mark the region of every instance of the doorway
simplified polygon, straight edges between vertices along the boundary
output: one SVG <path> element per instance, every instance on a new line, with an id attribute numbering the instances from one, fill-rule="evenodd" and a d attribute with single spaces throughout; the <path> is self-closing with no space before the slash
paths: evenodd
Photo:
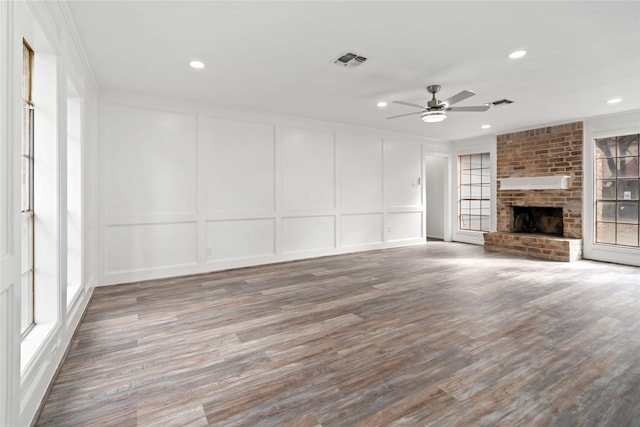
<path id="1" fill-rule="evenodd" d="M 440 156 L 425 156 L 425 189 L 426 211 L 426 234 L 427 240 L 447 240 L 445 222 L 447 207 L 446 200 L 448 176 L 448 158 Z"/>

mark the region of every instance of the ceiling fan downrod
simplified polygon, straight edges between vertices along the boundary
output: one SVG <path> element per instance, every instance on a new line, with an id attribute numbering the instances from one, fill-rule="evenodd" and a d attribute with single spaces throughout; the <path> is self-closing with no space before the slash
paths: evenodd
<path id="1" fill-rule="evenodd" d="M 430 85 L 426 88 L 428 92 L 432 94 L 432 100 L 428 101 L 427 106 L 430 108 L 436 108 L 440 106 L 440 104 L 436 97 L 436 93 L 441 89 L 441 85 Z"/>

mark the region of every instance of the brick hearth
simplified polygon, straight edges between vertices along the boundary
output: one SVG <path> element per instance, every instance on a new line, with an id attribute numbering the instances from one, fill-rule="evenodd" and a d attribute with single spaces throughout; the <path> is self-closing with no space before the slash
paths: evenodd
<path id="1" fill-rule="evenodd" d="M 582 256 L 582 240 L 569 238 L 540 235 L 541 234 L 529 234 L 505 232 L 494 232 L 484 234 L 485 249 L 501 252 L 530 256 L 549 260 L 566 262 L 579 260 Z"/>
<path id="2" fill-rule="evenodd" d="M 560 261 L 573 261 L 581 258 L 582 248 L 582 164 L 583 126 L 582 122 L 567 124 L 501 135 L 497 136 L 497 173 L 498 183 L 497 206 L 497 232 L 484 234 L 485 249 L 489 250 L 528 255 L 539 258 Z M 512 206 L 562 207 L 563 219 L 563 237 L 523 233 L 512 233 L 513 218 Z M 548 190 L 500 190 L 500 179 L 523 177 L 541 177 L 543 176 L 569 176 L 569 188 Z"/>

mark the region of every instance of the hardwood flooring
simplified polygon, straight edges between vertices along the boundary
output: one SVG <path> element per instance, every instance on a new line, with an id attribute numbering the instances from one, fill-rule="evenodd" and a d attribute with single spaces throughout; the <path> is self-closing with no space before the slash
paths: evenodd
<path id="1" fill-rule="evenodd" d="M 201 275 L 97 288 L 38 421 L 37 425 L 66 426 L 205 425 L 226 426 L 640 426 L 640 268 L 587 261 L 557 263 L 486 252 L 480 247 L 454 243 L 430 242 L 424 246 L 367 252 Z"/>

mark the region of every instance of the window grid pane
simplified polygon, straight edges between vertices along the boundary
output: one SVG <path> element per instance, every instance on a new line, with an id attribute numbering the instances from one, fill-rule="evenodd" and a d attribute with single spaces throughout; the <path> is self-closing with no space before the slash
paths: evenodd
<path id="1" fill-rule="evenodd" d="M 490 186 L 490 158 L 489 153 L 477 153 L 479 154 L 463 155 L 459 156 L 459 201 L 458 205 L 459 217 L 459 227 L 462 230 L 481 231 L 489 231 L 491 222 L 490 217 L 490 199 L 491 195 Z"/>
<path id="2" fill-rule="evenodd" d="M 595 139 L 595 198 L 595 243 L 623 246 L 640 247 L 640 196 L 639 147 L 640 135 L 633 134 L 599 139 Z"/>

